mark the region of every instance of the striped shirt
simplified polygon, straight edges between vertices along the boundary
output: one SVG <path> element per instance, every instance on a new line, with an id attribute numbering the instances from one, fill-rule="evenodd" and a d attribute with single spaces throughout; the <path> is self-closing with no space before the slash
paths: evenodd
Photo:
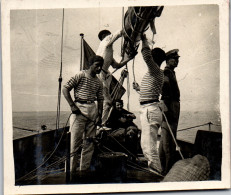
<path id="1" fill-rule="evenodd" d="M 98 77 L 94 77 L 94 78 L 88 75 L 87 75 L 85 70 L 82 71 L 78 73 L 67 82 L 64 86 L 66 88 L 70 91 L 74 88 L 74 95 L 75 101 L 79 100 L 84 101 L 90 101 L 103 100 L 103 86 L 101 82 Z"/>
<path id="2" fill-rule="evenodd" d="M 148 71 L 144 76 L 141 83 L 140 92 L 140 98 L 139 100 L 140 102 L 153 100 L 158 99 L 161 92 L 162 87 L 164 80 L 164 74 L 162 70 L 160 68 L 154 61 L 152 57 L 150 48 L 148 47 L 144 47 L 141 52 L 142 52 L 143 58 L 148 67 Z"/>

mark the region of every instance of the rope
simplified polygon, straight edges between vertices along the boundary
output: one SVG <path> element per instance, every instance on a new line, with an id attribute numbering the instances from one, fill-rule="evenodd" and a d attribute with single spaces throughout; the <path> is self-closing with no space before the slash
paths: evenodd
<path id="1" fill-rule="evenodd" d="M 129 165 L 129 164 L 127 165 L 138 170 L 150 173 L 152 173 L 159 176 L 164 177 L 164 176 L 153 170 L 154 171 L 150 171 L 150 170 L 143 167 L 138 164 L 133 162 L 129 160 L 128 161 L 128 162 L 136 166 Z M 105 146 L 103 146 L 104 148 L 111 152 L 116 152 L 110 149 Z M 135 155 L 134 157 L 140 162 L 141 162 Z M 116 141 L 118 142 L 117 139 Z M 121 143 L 120 145 L 122 146 Z"/>
<path id="2" fill-rule="evenodd" d="M 111 94 L 112 100 L 114 101 L 117 95 L 119 90 L 122 85 L 122 78 L 121 76 L 118 82 L 117 82 Z"/>
<path id="3" fill-rule="evenodd" d="M 152 38 L 152 44 L 154 40 L 154 32 Z M 154 45 L 153 43 L 152 46 L 152 50 L 154 46 Z"/>
<path id="4" fill-rule="evenodd" d="M 214 124 L 210 122 L 209 122 L 201 125 L 199 125 L 190 127 L 178 130 L 176 131 L 183 131 L 191 129 L 198 127 L 199 127 L 212 124 L 213 126 Z M 218 124 L 217 126 L 219 126 Z"/>
<path id="5" fill-rule="evenodd" d="M 130 93 L 130 84 L 129 77 L 129 73 L 128 71 L 127 80 L 127 100 L 128 98 L 127 103 L 127 108 L 129 112 L 129 107 Z M 128 70 L 127 64 L 126 63 L 127 72 Z"/>
<path id="6" fill-rule="evenodd" d="M 132 68 L 133 70 L 133 75 L 134 81 L 136 84 L 135 73 L 135 69 L 134 64 L 135 58 L 134 56 Z"/>
<path id="7" fill-rule="evenodd" d="M 23 130 L 35 132 L 39 132 L 39 130 L 28 129 L 14 126 L 12 127 L 15 128 Z"/>
<path id="8" fill-rule="evenodd" d="M 53 163 L 45 167 L 44 169 L 51 168 L 55 167 L 55 166 L 60 164 L 64 162 L 67 158 L 67 155 L 65 155 L 65 156 L 61 158 Z M 72 157 L 77 154 L 78 150 L 80 149 L 82 145 L 80 145 L 76 150 L 75 152 L 70 153 L 70 157 Z M 46 170 L 44 171 L 37 172 L 37 174 L 47 172 Z M 30 179 L 34 177 L 37 175 L 33 176 L 30 178 L 24 179 L 27 180 L 32 180 Z"/>
<path id="9" fill-rule="evenodd" d="M 169 124 L 166 116 L 162 110 L 162 113 L 166 121 L 168 127 L 173 139 L 178 150 L 182 159 L 184 159 L 183 155 L 182 154 L 179 146 L 178 145 L 176 140 L 174 136 L 171 128 Z"/>
<path id="10" fill-rule="evenodd" d="M 37 167 L 25 175 L 16 180 L 16 182 L 18 182 L 24 179 L 35 171 L 37 170 L 45 164 L 53 155 L 56 151 L 61 142 L 62 139 L 65 131 L 65 129 L 67 126 L 67 124 L 71 115 L 72 114 L 70 114 L 66 123 L 66 125 L 63 130 L 62 134 L 59 140 L 57 145 L 53 151 L 47 159 Z"/>
<path id="11" fill-rule="evenodd" d="M 122 29 L 124 29 L 124 7 L 122 7 Z M 121 38 L 121 56 L 123 52 L 123 35 Z"/>
<path id="12" fill-rule="evenodd" d="M 125 147 L 119 142 L 118 141 L 117 139 L 112 136 L 109 135 L 108 137 L 112 138 L 116 143 L 120 146 L 127 152 L 132 156 L 137 159 L 139 159 Z"/>
<path id="13" fill-rule="evenodd" d="M 212 125 L 217 126 L 222 126 L 219 124 L 213 124 L 212 122 Z"/>
<path id="14" fill-rule="evenodd" d="M 59 129 L 60 115 L 60 109 L 61 95 L 61 91 L 62 75 L 62 64 L 63 48 L 63 37 L 64 21 L 64 7 L 63 10 L 62 25 L 62 29 L 61 44 L 61 58 L 60 73 L 58 81 L 59 82 L 58 93 L 57 111 L 56 124 L 56 130 Z"/>
<path id="15" fill-rule="evenodd" d="M 136 167 L 133 166 L 128 164 L 128 166 L 132 166 L 131 167 L 136 169 L 139 170 L 150 173 L 157 175 L 161 177 L 165 177 L 163 175 L 154 170 L 150 170 L 139 165 L 133 162 L 128 160 L 128 162 L 136 166 Z"/>

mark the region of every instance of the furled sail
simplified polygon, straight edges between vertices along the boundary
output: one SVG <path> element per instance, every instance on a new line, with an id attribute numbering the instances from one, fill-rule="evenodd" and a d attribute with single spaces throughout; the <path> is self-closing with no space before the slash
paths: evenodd
<path id="1" fill-rule="evenodd" d="M 125 14 L 124 19 L 124 41 L 123 45 L 122 56 L 126 55 L 130 56 L 134 56 L 138 48 L 142 33 L 144 32 L 150 27 L 153 33 L 156 34 L 155 25 L 155 18 L 160 16 L 163 10 L 164 6 L 150 6 L 148 7 L 129 7 Z"/>

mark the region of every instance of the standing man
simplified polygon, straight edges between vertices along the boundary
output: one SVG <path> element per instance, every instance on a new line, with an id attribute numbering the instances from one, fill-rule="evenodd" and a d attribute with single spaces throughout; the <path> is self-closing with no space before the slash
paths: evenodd
<path id="1" fill-rule="evenodd" d="M 176 78 L 174 69 L 178 66 L 179 58 L 180 57 L 178 54 L 179 50 L 177 49 L 173 49 L 166 53 L 166 64 L 167 64 L 164 70 L 165 80 L 164 78 L 164 83 L 162 91 L 162 99 L 167 107 L 168 111 L 165 114 L 167 118 L 168 122 L 175 137 L 176 139 L 176 135 L 178 123 L 180 112 L 180 92 Z M 162 124 L 162 130 L 160 146 L 159 148 L 160 156 L 162 167 L 164 169 L 165 175 L 169 171 L 174 163 L 174 155 L 176 151 L 176 146 L 174 142 L 169 129 L 165 120 L 164 120 Z"/>
<path id="2" fill-rule="evenodd" d="M 75 153 L 83 142 L 83 145 L 81 155 L 79 171 L 89 170 L 92 157 L 94 151 L 94 147 L 93 138 L 95 137 L 96 129 L 96 124 L 100 124 L 102 115 L 103 99 L 103 91 L 102 83 L 96 75 L 99 74 L 102 68 L 104 60 L 101 56 L 95 56 L 90 57 L 89 64 L 90 66 L 88 70 L 84 70 L 79 72 L 66 83 L 63 88 L 63 94 L 67 101 L 70 106 L 72 113 L 70 121 L 71 143 L 71 147 L 70 152 Z M 77 164 L 78 158 L 76 154 L 71 158 L 71 174 L 75 173 L 77 170 Z M 74 97 L 75 99 L 74 102 L 69 92 L 74 88 Z M 98 101 L 98 109 L 95 102 L 95 101 Z"/>
<path id="3" fill-rule="evenodd" d="M 141 128 L 142 126 L 141 133 L 141 147 L 144 155 L 148 161 L 149 168 L 159 172 L 160 174 L 162 171 L 159 156 L 157 148 L 157 142 L 158 130 L 162 123 L 162 114 L 159 106 L 160 106 L 159 98 L 164 80 L 164 74 L 160 67 L 162 63 L 166 57 L 165 53 L 162 49 L 158 48 L 150 49 L 148 42 L 145 35 L 143 35 L 142 40 L 142 51 L 143 58 L 148 67 L 148 72 L 144 76 L 141 83 L 140 88 L 137 83 L 133 83 L 133 87 L 138 90 L 140 89 L 139 94 L 140 92 L 140 112 Z"/>
<path id="4" fill-rule="evenodd" d="M 103 67 L 99 77 L 103 83 L 103 91 L 104 99 L 103 112 L 102 121 L 103 125 L 106 122 L 110 109 L 112 105 L 112 100 L 110 94 L 110 86 L 112 78 L 111 74 L 108 70 L 110 66 L 110 65 L 114 68 L 118 69 L 122 67 L 130 61 L 132 59 L 125 56 L 125 57 L 123 61 L 119 63 L 114 60 L 113 55 L 113 44 L 118 38 L 122 36 L 122 30 L 117 32 L 113 34 L 111 34 L 111 32 L 107 30 L 103 30 L 99 32 L 98 36 L 101 41 L 97 51 L 96 55 L 103 57 L 104 61 Z"/>

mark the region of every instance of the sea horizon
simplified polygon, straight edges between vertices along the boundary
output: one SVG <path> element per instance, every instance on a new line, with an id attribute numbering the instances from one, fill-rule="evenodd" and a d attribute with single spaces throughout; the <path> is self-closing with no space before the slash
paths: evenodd
<path id="1" fill-rule="evenodd" d="M 13 111 L 13 139 L 19 139 L 19 138 L 35 134 L 39 132 L 43 132 L 41 126 L 44 125 L 46 126 L 47 130 L 52 130 L 56 129 L 56 123 L 57 111 Z M 213 123 L 211 130 L 217 131 L 221 131 L 221 119 L 219 111 L 209 110 L 211 111 L 181 111 L 179 120 L 178 129 L 179 130 L 196 126 L 201 126 L 197 128 L 185 131 L 178 132 L 178 138 L 185 139 L 186 136 L 192 143 L 196 133 L 198 129 L 208 130 L 208 123 Z M 60 111 L 60 119 L 59 128 L 63 128 L 66 124 L 69 125 L 68 118 L 72 111 Z M 139 115 L 139 111 L 132 111 L 136 116 L 136 120 L 135 118 L 134 122 L 141 130 L 141 127 Z"/>

